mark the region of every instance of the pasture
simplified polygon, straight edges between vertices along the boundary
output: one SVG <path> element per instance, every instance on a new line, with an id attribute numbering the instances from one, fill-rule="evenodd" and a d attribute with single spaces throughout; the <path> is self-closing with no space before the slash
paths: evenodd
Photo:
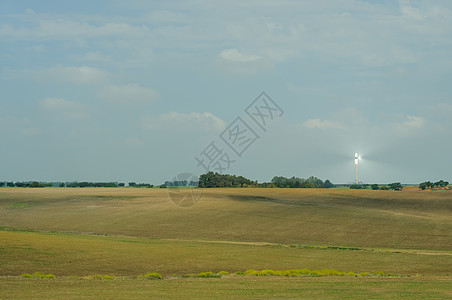
<path id="1" fill-rule="evenodd" d="M 90 297 L 185 297 L 195 296 L 199 298 L 224 297 L 250 298 L 271 297 L 338 297 L 367 298 L 375 295 L 383 297 L 427 297 L 446 298 L 452 294 L 452 191 L 419 191 L 413 188 L 401 192 L 361 190 L 327 189 L 204 189 L 202 197 L 196 205 L 182 208 L 169 201 L 167 189 L 127 188 L 46 188 L 40 189 L 0 188 L 0 298 L 29 297 L 34 290 L 42 296 L 51 295 L 64 298 L 81 296 Z M 323 276 L 319 277 L 241 276 L 234 273 L 254 269 L 288 270 L 304 268 L 314 270 L 333 269 L 343 272 L 381 272 L 397 275 L 391 277 L 369 276 Z M 195 274 L 208 271 L 230 273 L 222 278 L 186 278 L 185 274 Z M 55 274 L 55 279 L 21 278 L 21 274 L 35 272 Z M 138 275 L 158 271 L 164 280 L 143 280 Z M 95 274 L 108 275 L 111 279 L 93 279 Z"/>

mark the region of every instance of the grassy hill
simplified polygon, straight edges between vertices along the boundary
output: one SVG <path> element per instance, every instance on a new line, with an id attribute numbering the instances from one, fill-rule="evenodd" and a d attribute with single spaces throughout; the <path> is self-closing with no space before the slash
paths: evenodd
<path id="1" fill-rule="evenodd" d="M 46 231 L 73 232 L 160 238 L 262 242 L 290 244 L 342 245 L 346 246 L 415 249 L 452 250 L 452 191 L 422 192 L 414 190 L 400 192 L 388 191 L 317 189 L 204 189 L 201 200 L 194 206 L 181 208 L 171 202 L 165 189 L 100 188 L 96 189 L 31 189 L 0 189 L 0 226 L 13 228 Z"/>
<path id="2" fill-rule="evenodd" d="M 196 295 L 200 298 L 237 297 L 249 298 L 276 297 L 367 298 L 377 296 L 392 298 L 447 297 L 451 295 L 452 241 L 452 191 L 418 191 L 412 188 L 402 192 L 334 189 L 205 189 L 197 205 L 182 208 L 171 202 L 166 189 L 110 188 L 46 188 L 40 189 L 0 188 L 0 298 L 23 298 L 33 296 L 29 291 L 38 291 L 42 297 L 108 297 L 141 298 L 145 296 L 186 298 Z M 314 270 L 331 269 L 347 272 L 380 272 L 396 274 L 403 277 L 389 278 L 344 277 L 298 278 L 253 278 L 233 275 L 222 278 L 182 278 L 183 274 L 211 271 L 242 272 L 249 269 L 267 269 L 282 270 L 303 268 Z M 37 271 L 54 274 L 56 279 L 26 279 L 18 277 L 8 277 Z M 168 280 L 146 281 L 132 278 L 148 272 L 159 272 Z M 92 280 L 94 274 L 121 276 L 115 280 Z"/>

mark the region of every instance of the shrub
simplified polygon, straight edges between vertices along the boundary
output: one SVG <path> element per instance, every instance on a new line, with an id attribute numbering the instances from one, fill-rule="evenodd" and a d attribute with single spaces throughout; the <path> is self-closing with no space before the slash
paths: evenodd
<path id="1" fill-rule="evenodd" d="M 36 272 L 32 274 L 34 278 L 35 277 L 42 278 L 46 278 L 47 275 L 39 272 Z M 50 273 L 49 275 L 51 275 Z"/>
<path id="2" fill-rule="evenodd" d="M 149 279 L 162 279 L 162 278 L 161 274 L 160 274 L 156 272 L 150 272 L 152 273 L 148 273 L 143 276 L 144 278 Z"/>
<path id="3" fill-rule="evenodd" d="M 331 275 L 336 276 L 341 275 L 341 272 L 338 271 L 334 269 L 324 269 L 320 271 L 322 275 Z"/>
<path id="4" fill-rule="evenodd" d="M 193 277 L 197 277 L 198 275 L 197 274 L 189 273 L 190 274 L 186 274 L 182 275 L 182 277 L 187 278 Z"/>
<path id="5" fill-rule="evenodd" d="M 248 269 L 250 270 L 247 270 L 243 273 L 246 275 L 257 275 L 258 271 L 257 271 L 253 269 Z"/>
<path id="6" fill-rule="evenodd" d="M 246 275 L 242 272 L 240 271 L 236 271 L 238 272 L 235 272 L 235 275 L 241 276 Z"/>
<path id="7" fill-rule="evenodd" d="M 352 272 L 349 272 L 345 275 L 350 276 L 355 276 L 356 277 L 357 276 L 356 273 Z"/>
<path id="8" fill-rule="evenodd" d="M 222 276 L 217 274 L 216 274 L 212 272 L 202 272 L 198 274 L 198 277 L 207 278 L 219 278 Z"/>
<path id="9" fill-rule="evenodd" d="M 216 274 L 222 276 L 225 275 L 229 275 L 229 272 L 225 271 L 221 271 Z"/>
<path id="10" fill-rule="evenodd" d="M 25 273 L 21 275 L 21 277 L 26 278 L 55 278 L 55 275 L 51 274 L 45 274 L 38 272 L 34 272 L 33 274 Z"/>
<path id="11" fill-rule="evenodd" d="M 317 277 L 322 276 L 322 272 L 318 270 L 312 270 L 309 275 L 315 277 Z"/>
<path id="12" fill-rule="evenodd" d="M 358 276 L 362 276 L 363 277 L 371 275 L 367 272 L 362 272 L 358 274 Z"/>
<path id="13" fill-rule="evenodd" d="M 266 270 L 262 270 L 255 275 L 259 276 L 277 276 L 278 271 L 275 271 L 271 269 L 264 269 Z"/>

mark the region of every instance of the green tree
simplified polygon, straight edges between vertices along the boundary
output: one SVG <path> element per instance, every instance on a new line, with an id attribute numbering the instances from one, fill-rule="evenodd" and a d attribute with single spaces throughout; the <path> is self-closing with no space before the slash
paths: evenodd
<path id="1" fill-rule="evenodd" d="M 30 188 L 36 188 L 43 187 L 46 185 L 41 184 L 38 182 L 37 181 L 33 181 L 30 185 Z"/>
<path id="2" fill-rule="evenodd" d="M 400 182 L 395 182 L 397 183 L 392 183 L 388 185 L 390 189 L 397 191 L 401 191 L 403 188 L 403 187 Z"/>
<path id="3" fill-rule="evenodd" d="M 348 188 L 353 189 L 362 189 L 362 186 L 358 184 L 353 184 Z"/>
<path id="4" fill-rule="evenodd" d="M 324 188 L 330 188 L 334 187 L 334 185 L 331 181 L 327 179 L 324 183 Z"/>
<path id="5" fill-rule="evenodd" d="M 377 184 L 373 184 L 371 187 L 372 190 L 379 190 L 379 185 Z"/>

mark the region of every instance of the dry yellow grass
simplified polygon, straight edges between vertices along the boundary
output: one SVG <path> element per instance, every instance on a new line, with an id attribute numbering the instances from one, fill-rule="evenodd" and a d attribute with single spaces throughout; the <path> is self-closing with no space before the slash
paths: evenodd
<path id="1" fill-rule="evenodd" d="M 73 189 L 61 188 L 27 189 L 1 188 L 0 196 L 0 298 L 26 298 L 36 296 L 58 298 L 84 297 L 107 298 L 111 297 L 130 298 L 157 297 L 185 298 L 195 296 L 199 298 L 260 298 L 264 297 L 357 298 L 381 297 L 391 298 L 446 298 L 452 294 L 450 288 L 452 264 L 452 191 L 418 191 L 412 188 L 402 192 L 380 191 L 297 189 L 205 189 L 202 199 L 195 206 L 184 208 L 174 206 L 164 189 L 104 188 Z M 384 278 L 259 278 L 229 277 L 218 279 L 176 279 L 157 281 L 121 279 L 101 280 L 71 279 L 63 276 L 74 275 L 81 276 L 98 274 L 122 276 L 136 275 L 155 271 L 167 276 L 210 271 L 244 271 L 248 269 L 336 269 L 341 271 L 370 272 L 380 271 L 414 277 Z M 37 272 L 56 274 L 56 279 L 31 279 L 1 277 Z M 319 246 L 342 246 L 360 248 L 361 250 L 324 248 Z M 313 248 L 293 247 L 289 245 L 317 245 Z"/>
<path id="2" fill-rule="evenodd" d="M 77 189 L 63 188 L 30 189 L 4 188 L 0 190 L 0 226 L 35 230 L 92 233 L 143 237 L 231 241 L 266 242 L 290 244 L 342 245 L 347 246 L 414 249 L 451 250 L 452 243 L 452 191 L 422 192 L 411 190 L 401 192 L 387 191 L 325 189 L 205 189 L 201 200 L 194 206 L 186 208 L 177 207 L 169 200 L 166 189 L 100 188 Z"/>

